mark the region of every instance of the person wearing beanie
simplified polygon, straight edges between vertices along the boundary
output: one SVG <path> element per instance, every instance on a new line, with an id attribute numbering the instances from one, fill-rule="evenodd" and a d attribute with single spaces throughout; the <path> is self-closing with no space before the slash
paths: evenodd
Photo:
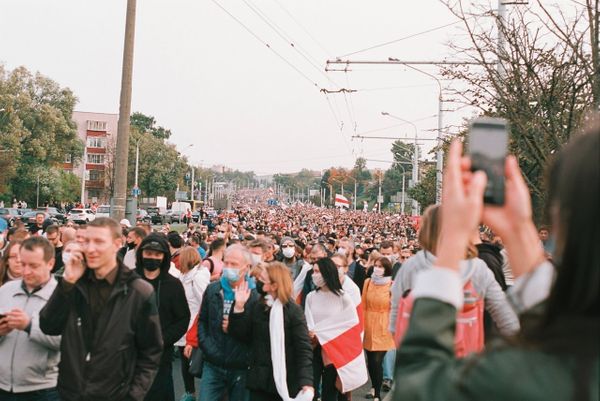
<path id="1" fill-rule="evenodd" d="M 147 401 L 174 401 L 174 390 L 172 372 L 172 357 L 174 344 L 186 333 L 190 318 L 190 313 L 182 282 L 168 273 L 171 263 L 171 254 L 166 236 L 160 233 L 153 233 L 145 237 L 137 250 L 136 259 L 136 270 L 140 276 L 152 285 L 155 290 L 164 345 L 163 353 L 158 372 L 152 386 L 145 399 Z"/>

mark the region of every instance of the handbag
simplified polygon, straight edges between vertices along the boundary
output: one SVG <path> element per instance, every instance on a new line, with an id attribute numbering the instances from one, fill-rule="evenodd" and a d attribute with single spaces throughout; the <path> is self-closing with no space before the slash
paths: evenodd
<path id="1" fill-rule="evenodd" d="M 197 378 L 201 378 L 203 370 L 203 357 L 202 352 L 200 348 L 193 348 L 191 353 L 188 371 L 191 375 Z"/>

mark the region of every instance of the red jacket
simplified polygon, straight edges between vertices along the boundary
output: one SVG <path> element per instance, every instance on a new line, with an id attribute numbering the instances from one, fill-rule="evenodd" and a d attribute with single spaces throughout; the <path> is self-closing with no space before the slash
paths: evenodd
<path id="1" fill-rule="evenodd" d="M 194 322 L 186 334 L 186 344 L 191 346 L 195 348 L 198 348 L 199 344 L 198 343 L 198 324 L 199 314 L 197 314 L 194 320 Z"/>

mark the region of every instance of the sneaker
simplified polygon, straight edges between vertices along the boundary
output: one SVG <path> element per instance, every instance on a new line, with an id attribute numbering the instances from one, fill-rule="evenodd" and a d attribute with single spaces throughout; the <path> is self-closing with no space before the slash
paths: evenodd
<path id="1" fill-rule="evenodd" d="M 374 399 L 374 395 L 375 393 L 374 388 L 370 388 L 372 389 L 366 394 L 365 398 L 368 399 Z"/>
<path id="2" fill-rule="evenodd" d="M 194 395 L 190 393 L 185 393 L 180 400 L 181 401 L 195 401 L 196 399 Z"/>
<path id="3" fill-rule="evenodd" d="M 391 390 L 392 386 L 392 381 L 388 379 L 387 379 L 383 381 L 382 385 L 382 389 L 383 391 L 388 392 Z"/>

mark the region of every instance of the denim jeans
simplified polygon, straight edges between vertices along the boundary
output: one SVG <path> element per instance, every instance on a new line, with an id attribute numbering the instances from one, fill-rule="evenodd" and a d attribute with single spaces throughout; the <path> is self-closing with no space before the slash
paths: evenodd
<path id="1" fill-rule="evenodd" d="M 246 388 L 246 379 L 247 369 L 227 369 L 216 366 L 204 360 L 204 364 L 199 393 L 199 401 L 210 401 L 221 400 L 224 394 L 228 393 L 228 401 L 249 401 L 249 392 Z"/>
<path id="2" fill-rule="evenodd" d="M 0 401 L 60 401 L 59 395 L 56 389 L 52 388 L 53 389 L 47 389 L 35 391 L 20 393 L 13 393 L 7 392 L 0 390 Z"/>
<path id="3" fill-rule="evenodd" d="M 394 376 L 394 371 L 396 355 L 396 349 L 388 350 L 383 361 L 383 380 L 393 380 Z"/>

